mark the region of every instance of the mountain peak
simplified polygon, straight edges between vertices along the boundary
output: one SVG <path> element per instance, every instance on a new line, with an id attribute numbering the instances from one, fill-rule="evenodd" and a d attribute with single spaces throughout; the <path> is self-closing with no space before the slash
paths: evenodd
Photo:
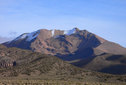
<path id="1" fill-rule="evenodd" d="M 74 28 L 70 30 L 60 30 L 54 29 L 50 30 L 46 29 L 42 29 L 29 33 L 24 33 L 22 34 L 18 37 L 11 41 L 16 41 L 25 39 L 28 43 L 29 42 L 34 39 L 38 37 L 40 34 L 40 37 L 44 37 L 41 39 L 46 39 L 54 36 L 61 35 L 69 35 L 73 34 L 78 30 L 80 30 L 78 28 Z"/>
<path id="2" fill-rule="evenodd" d="M 14 41 L 14 42 L 17 41 L 25 40 L 26 42 L 30 42 L 36 38 L 40 38 L 38 39 L 43 40 L 48 39 L 52 37 L 56 37 L 60 35 L 65 35 L 69 36 L 75 33 L 79 32 L 79 33 L 82 32 L 80 33 L 84 33 L 85 36 L 90 36 L 88 35 L 93 33 L 91 33 L 86 30 L 79 30 L 79 28 L 75 27 L 75 28 L 68 30 L 62 30 L 54 29 L 50 30 L 46 29 L 42 29 L 29 33 L 24 33 L 18 37 L 13 40 L 7 43 L 10 43 Z"/>
<path id="3" fill-rule="evenodd" d="M 51 30 L 52 36 L 63 35 L 70 35 L 75 33 L 80 29 L 76 28 L 72 28 L 74 29 L 67 30 L 63 30 L 53 29 Z"/>

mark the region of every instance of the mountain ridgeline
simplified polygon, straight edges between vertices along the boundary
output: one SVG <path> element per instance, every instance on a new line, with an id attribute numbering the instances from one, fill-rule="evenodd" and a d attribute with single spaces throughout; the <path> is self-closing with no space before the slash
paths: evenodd
<path id="1" fill-rule="evenodd" d="M 21 35 L 15 39 L 11 41 L 2 44 L 8 47 L 15 47 L 23 49 L 27 49 L 32 51 L 35 52 L 39 52 L 45 54 L 56 56 L 61 59 L 67 62 L 83 69 L 84 69 L 101 72 L 113 74 L 126 74 L 126 48 L 123 47 L 118 44 L 111 42 L 100 37 L 95 34 L 92 33 L 87 31 L 88 30 L 80 30 L 77 28 L 75 28 L 71 30 L 51 30 L 43 29 L 30 33 L 25 33 Z M 14 66 L 14 62 L 13 60 L 13 64 Z"/>

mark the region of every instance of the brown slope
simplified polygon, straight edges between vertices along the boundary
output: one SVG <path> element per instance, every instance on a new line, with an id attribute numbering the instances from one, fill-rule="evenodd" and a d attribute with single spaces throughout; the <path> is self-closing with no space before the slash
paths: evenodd
<path id="1" fill-rule="evenodd" d="M 118 54 L 114 53 L 116 54 L 104 53 L 103 51 L 99 50 L 96 48 L 95 47 L 94 52 L 95 53 L 94 57 L 89 57 L 85 58 L 75 61 L 70 61 L 68 62 L 74 65 L 88 70 L 101 72 L 113 74 L 126 74 L 126 55 L 124 54 Z"/>
<path id="2" fill-rule="evenodd" d="M 126 58 L 126 55 L 117 55 L 109 54 L 106 54 L 98 56 L 93 59 L 91 60 L 93 61 L 91 61 L 87 64 L 83 66 L 83 68 L 92 70 L 102 72 L 114 74 L 126 74 L 126 60 L 125 62 Z"/>
<path id="3" fill-rule="evenodd" d="M 98 46 L 96 49 L 98 49 L 102 51 L 107 53 L 118 54 L 126 54 L 126 48 L 123 47 L 118 44 L 112 42 L 106 41 L 105 42 Z"/>

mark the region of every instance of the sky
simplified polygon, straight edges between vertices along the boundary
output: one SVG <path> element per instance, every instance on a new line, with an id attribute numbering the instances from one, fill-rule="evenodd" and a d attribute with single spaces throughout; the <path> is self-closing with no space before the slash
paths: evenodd
<path id="1" fill-rule="evenodd" d="M 125 47 L 126 47 L 126 0 L 0 0 L 0 37 L 5 38 L 5 40 L 10 40 L 7 38 L 14 38 L 20 35 L 20 34 L 35 31 L 39 29 L 57 29 L 68 30 L 77 27 L 82 30 L 86 29 L 90 32 L 94 33 L 110 41 L 115 42 Z"/>

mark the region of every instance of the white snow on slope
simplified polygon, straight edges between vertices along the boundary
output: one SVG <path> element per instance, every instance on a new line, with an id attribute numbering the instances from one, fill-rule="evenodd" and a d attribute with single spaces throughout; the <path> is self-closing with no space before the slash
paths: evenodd
<path id="1" fill-rule="evenodd" d="M 76 28 L 75 28 L 71 30 L 62 30 L 60 31 L 64 31 L 65 36 L 66 35 L 70 35 L 76 32 Z M 51 30 L 52 34 L 52 38 L 55 34 L 55 29 L 53 29 Z M 58 35 L 54 37 L 56 38 L 60 36 L 58 36 Z"/>
<path id="2" fill-rule="evenodd" d="M 75 28 L 71 30 L 66 30 L 65 29 L 64 34 L 69 35 L 70 35 L 76 32 L 76 29 Z"/>
<path id="3" fill-rule="evenodd" d="M 40 31 L 40 30 L 33 32 L 28 34 L 27 37 L 26 41 L 30 41 L 34 39 L 39 35 Z"/>
<path id="4" fill-rule="evenodd" d="M 27 37 L 28 33 L 25 33 L 21 35 L 15 39 L 13 40 L 15 41 L 23 39 Z"/>
<path id="5" fill-rule="evenodd" d="M 12 41 L 14 41 L 21 40 L 26 38 L 26 42 L 27 40 L 28 42 L 34 39 L 39 35 L 40 31 L 40 30 L 36 31 L 35 31 L 31 33 L 25 33 L 21 35 Z"/>
<path id="6" fill-rule="evenodd" d="M 52 36 L 56 35 L 55 34 L 55 29 L 53 29 L 52 32 Z"/>

